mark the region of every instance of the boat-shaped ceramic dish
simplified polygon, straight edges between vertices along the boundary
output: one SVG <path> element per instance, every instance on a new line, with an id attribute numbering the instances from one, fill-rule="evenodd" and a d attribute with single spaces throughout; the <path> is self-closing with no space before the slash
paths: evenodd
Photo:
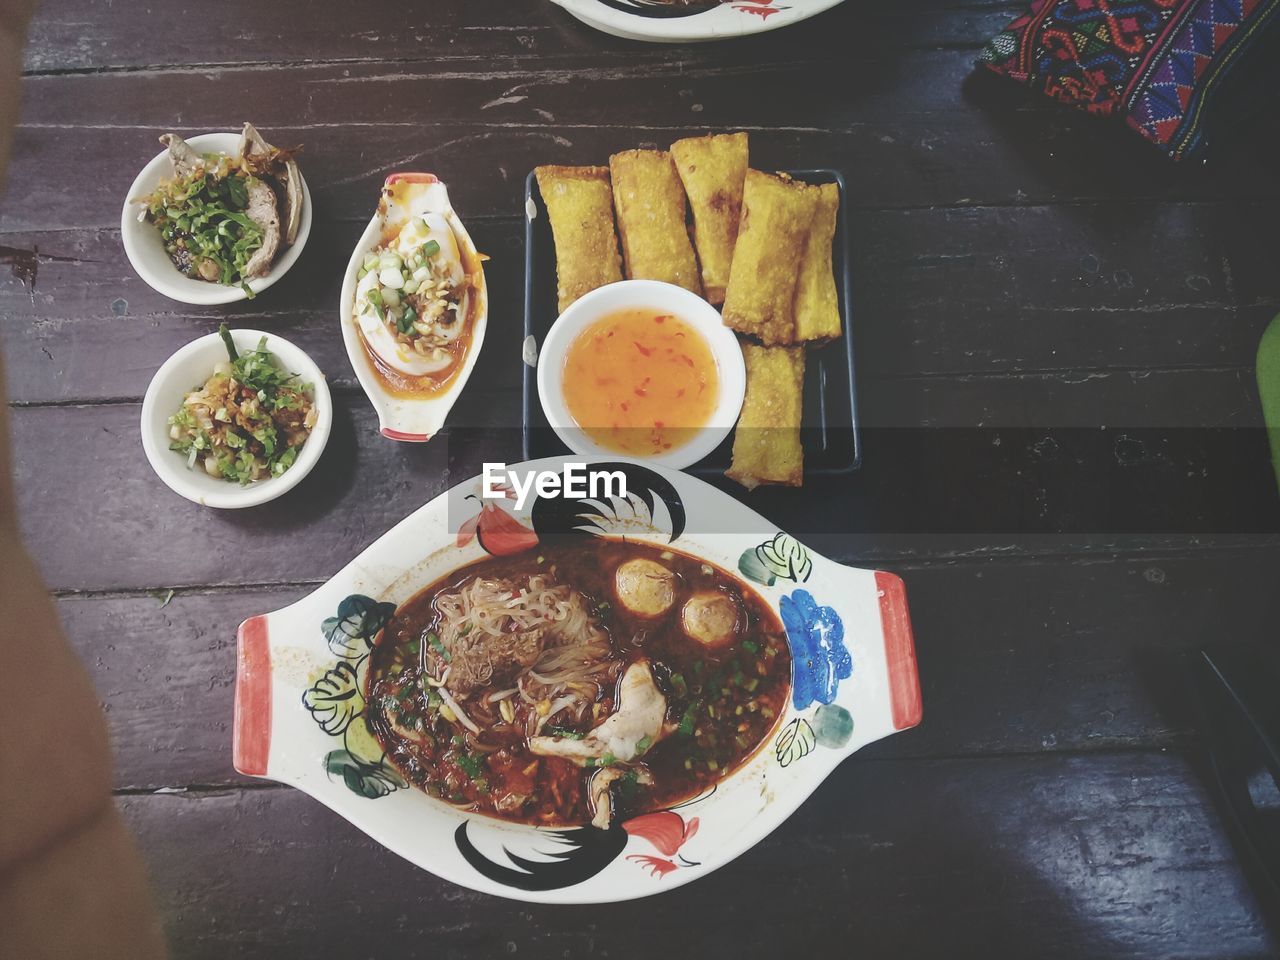
<path id="1" fill-rule="evenodd" d="M 342 333 L 348 357 L 364 390 L 378 414 L 380 433 L 391 439 L 423 443 L 438 433 L 470 376 L 483 343 L 487 324 L 488 298 L 481 256 L 451 205 L 446 186 L 432 174 L 405 172 L 389 174 L 384 183 L 376 211 L 350 258 L 342 289 L 340 307 Z M 453 360 L 441 373 L 420 377 L 405 376 L 384 361 L 363 333 L 356 311 L 357 294 L 365 259 L 380 246 L 393 240 L 412 218 L 430 217 L 451 235 L 469 283 L 460 320 L 462 334 L 452 347 Z"/>
<path id="2" fill-rule="evenodd" d="M 903 582 L 889 573 L 851 568 L 823 558 L 716 488 L 685 474 L 631 462 L 608 463 L 627 477 L 627 500 L 534 500 L 520 509 L 481 499 L 481 477 L 461 484 L 401 521 L 313 594 L 284 609 L 246 620 L 239 629 L 233 761 L 240 772 L 289 784 L 313 796 L 393 851 L 442 878 L 487 893 L 536 902 L 593 903 L 645 897 L 704 876 L 747 850 L 783 822 L 841 761 L 863 746 L 921 722 L 921 697 Z M 754 755 L 712 789 L 668 809 L 648 812 L 602 830 L 590 826 L 550 829 L 512 823 L 456 808 L 407 784 L 366 726 L 365 697 L 370 652 L 394 610 L 425 586 L 477 559 L 527 550 L 571 530 L 582 536 L 620 536 L 666 545 L 731 572 L 779 614 L 793 657 L 788 704 Z M 519 466 L 559 471 L 566 460 L 555 458 Z"/>

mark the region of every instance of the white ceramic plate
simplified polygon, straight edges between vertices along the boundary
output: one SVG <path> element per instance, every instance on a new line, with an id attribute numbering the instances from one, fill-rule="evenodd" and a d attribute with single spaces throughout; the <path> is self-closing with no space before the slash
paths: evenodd
<path id="1" fill-rule="evenodd" d="M 694 42 L 724 39 L 777 29 L 806 19 L 837 5 L 843 0 L 732 0 L 707 9 L 688 10 L 641 0 L 552 0 L 582 22 L 607 33 L 627 39 L 654 42 Z"/>
<path id="2" fill-rule="evenodd" d="M 201 505 L 226 509 L 245 508 L 272 501 L 297 485 L 318 462 L 331 432 L 333 407 L 324 374 L 303 350 L 283 338 L 257 330 L 239 329 L 231 331 L 237 351 L 254 350 L 265 335 L 268 349 L 283 367 L 311 385 L 318 419 L 293 465 L 280 476 L 242 486 L 209 476 L 202 467 L 188 468 L 185 456 L 169 449 L 169 419 L 181 406 L 185 395 L 209 379 L 216 364 L 229 358 L 220 335 L 207 335 L 180 348 L 159 369 L 146 390 L 141 411 L 141 432 L 144 451 L 154 471 L 171 490 Z"/>
<path id="3" fill-rule="evenodd" d="M 141 278 L 160 294 L 181 302 L 200 305 L 226 304 L 246 299 L 247 295 L 239 285 L 226 285 L 187 278 L 175 268 L 164 249 L 160 233 L 153 224 L 138 219 L 144 205 L 134 201 L 152 193 L 163 179 L 173 175 L 166 150 L 153 158 L 136 177 L 126 196 L 121 217 L 121 232 L 123 244 L 130 263 Z M 294 243 L 279 254 L 271 269 L 265 276 L 254 278 L 247 283 L 256 296 L 283 277 L 299 257 L 308 239 L 312 223 L 312 201 L 306 182 L 303 177 L 303 208 L 298 234 Z M 235 154 L 241 138 L 241 133 L 222 132 L 189 137 L 188 142 L 197 152 Z"/>
<path id="4" fill-rule="evenodd" d="M 704 299 L 679 286 L 652 280 L 623 280 L 591 291 L 574 302 L 554 323 L 539 349 L 537 375 L 539 398 L 545 414 L 559 439 L 574 452 L 598 459 L 617 455 L 592 440 L 573 420 L 563 395 L 563 365 L 567 350 L 576 337 L 597 320 L 620 310 L 646 308 L 675 315 L 702 333 L 716 360 L 720 391 L 719 400 L 706 427 L 686 443 L 644 461 L 676 469 L 686 468 L 708 456 L 734 428 L 744 402 L 746 379 L 742 349 L 734 333 L 724 325 L 719 312 Z"/>
<path id="5" fill-rule="evenodd" d="M 920 723 L 922 703 L 903 582 L 892 574 L 849 568 L 819 556 L 723 492 L 686 474 L 629 461 L 611 461 L 607 468 L 626 472 L 627 501 L 535 501 L 519 511 L 490 500 L 479 504 L 480 477 L 458 485 L 397 524 L 322 587 L 289 607 L 244 621 L 239 630 L 234 725 L 234 765 L 242 773 L 290 784 L 309 794 L 406 859 L 448 880 L 487 893 L 535 902 L 590 903 L 623 900 L 657 894 L 704 876 L 747 850 L 789 817 L 839 763 L 862 746 Z M 364 719 L 369 650 L 396 607 L 436 580 L 494 551 L 536 550 L 538 540 L 573 531 L 667 544 L 737 575 L 775 611 L 785 626 L 794 664 L 790 701 L 757 753 L 712 790 L 670 809 L 648 812 L 602 831 L 592 827 L 545 829 L 505 822 L 459 809 L 409 786 L 387 759 Z M 522 464 L 521 469 L 559 470 L 569 457 Z"/>

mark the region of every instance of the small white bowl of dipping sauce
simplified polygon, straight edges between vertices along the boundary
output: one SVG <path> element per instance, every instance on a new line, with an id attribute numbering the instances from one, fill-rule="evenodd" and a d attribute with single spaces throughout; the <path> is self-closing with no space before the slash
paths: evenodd
<path id="1" fill-rule="evenodd" d="M 168 257 L 159 227 L 142 216 L 146 208 L 139 200 L 153 193 L 162 181 L 173 176 L 168 151 L 163 151 L 152 159 L 142 170 L 129 188 L 121 214 L 121 237 L 129 261 L 142 280 L 162 295 L 184 303 L 199 305 L 218 305 L 246 300 L 248 295 L 240 284 L 225 284 L 190 278 L 182 273 Z M 306 181 L 302 178 L 303 203 L 298 233 L 293 244 L 280 251 L 266 274 L 249 280 L 247 285 L 255 295 L 267 289 L 283 277 L 298 259 L 308 239 L 312 224 L 312 201 Z M 187 138 L 188 144 L 198 152 L 235 155 L 240 145 L 241 133 L 217 132 Z"/>
<path id="2" fill-rule="evenodd" d="M 593 458 L 618 456 L 649 461 L 680 470 L 709 455 L 734 428 L 745 396 L 745 368 L 741 348 L 734 333 L 724 325 L 717 310 L 700 297 L 680 287 L 658 281 L 625 280 L 596 289 L 573 303 L 554 323 L 539 349 L 537 379 L 541 407 L 556 434 L 574 453 Z"/>
<path id="3" fill-rule="evenodd" d="M 306 353 L 286 339 L 257 330 L 239 329 L 230 332 L 239 354 L 255 350 L 265 335 L 266 348 L 283 370 L 296 375 L 303 384 L 309 385 L 317 417 L 305 443 L 300 448 L 295 461 L 279 476 L 266 478 L 243 485 L 210 475 L 199 462 L 189 467 L 187 455 L 171 449 L 169 418 L 180 410 L 187 395 L 205 384 L 218 364 L 228 360 L 228 353 L 219 333 L 208 335 L 179 348 L 158 370 L 147 389 L 141 409 L 141 432 L 144 451 L 154 471 L 171 490 L 200 505 L 228 509 L 252 507 L 276 499 L 297 485 L 317 464 L 331 433 L 333 405 L 324 375 Z"/>

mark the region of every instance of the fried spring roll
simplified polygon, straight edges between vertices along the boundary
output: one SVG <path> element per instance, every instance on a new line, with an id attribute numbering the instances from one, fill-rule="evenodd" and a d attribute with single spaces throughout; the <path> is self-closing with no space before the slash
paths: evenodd
<path id="1" fill-rule="evenodd" d="M 558 286 L 558 308 L 562 312 L 572 303 L 591 290 L 622 279 L 621 267 L 614 225 L 612 193 L 608 168 L 600 166 L 573 167 L 567 166 L 539 166 L 535 172 L 551 224 L 556 251 Z"/>
<path id="2" fill-rule="evenodd" d="M 732 329 L 756 337 L 767 345 L 795 343 L 797 339 L 794 307 L 799 275 L 797 265 L 804 250 L 817 201 L 817 189 L 784 177 L 748 170 L 745 180 L 742 214 L 723 311 L 723 320 Z"/>
<path id="3" fill-rule="evenodd" d="M 610 156 L 610 165 L 614 202 L 627 278 L 659 280 L 679 285 L 701 296 L 702 290 L 696 256 L 686 227 L 686 203 L 685 194 L 671 156 L 666 151 L 630 150 Z"/>
<path id="4" fill-rule="evenodd" d="M 713 304 L 723 304 L 739 225 L 744 182 L 748 164 L 748 134 L 741 132 L 684 139 L 671 144 L 671 153 L 688 197 L 694 223 L 694 237 L 706 299 Z"/>
<path id="5" fill-rule="evenodd" d="M 804 347 L 763 347 L 743 343 L 747 379 L 745 400 L 734 438 L 732 463 L 725 475 L 750 490 L 761 484 L 803 485 L 803 454 L 799 430 L 801 424 L 805 352 Z"/>
<path id="6" fill-rule="evenodd" d="M 797 341 L 826 340 L 838 338 L 841 334 L 841 323 L 832 260 L 832 248 L 839 204 L 839 186 L 833 182 L 815 187 L 816 209 L 808 234 L 801 262 L 794 306 Z"/>

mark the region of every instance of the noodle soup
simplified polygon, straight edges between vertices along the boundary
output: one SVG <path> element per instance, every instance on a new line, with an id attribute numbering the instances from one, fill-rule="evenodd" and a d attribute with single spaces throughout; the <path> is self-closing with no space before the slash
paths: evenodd
<path id="1" fill-rule="evenodd" d="M 390 760 L 410 782 L 436 797 L 473 811 L 536 825 L 608 825 L 621 818 L 673 805 L 704 790 L 743 764 L 757 749 L 784 710 L 790 686 L 791 660 L 782 624 L 761 598 L 738 578 L 701 560 L 655 546 L 605 538 L 582 538 L 511 557 L 481 560 L 431 585 L 401 606 L 373 649 L 367 691 L 370 725 Z"/>

